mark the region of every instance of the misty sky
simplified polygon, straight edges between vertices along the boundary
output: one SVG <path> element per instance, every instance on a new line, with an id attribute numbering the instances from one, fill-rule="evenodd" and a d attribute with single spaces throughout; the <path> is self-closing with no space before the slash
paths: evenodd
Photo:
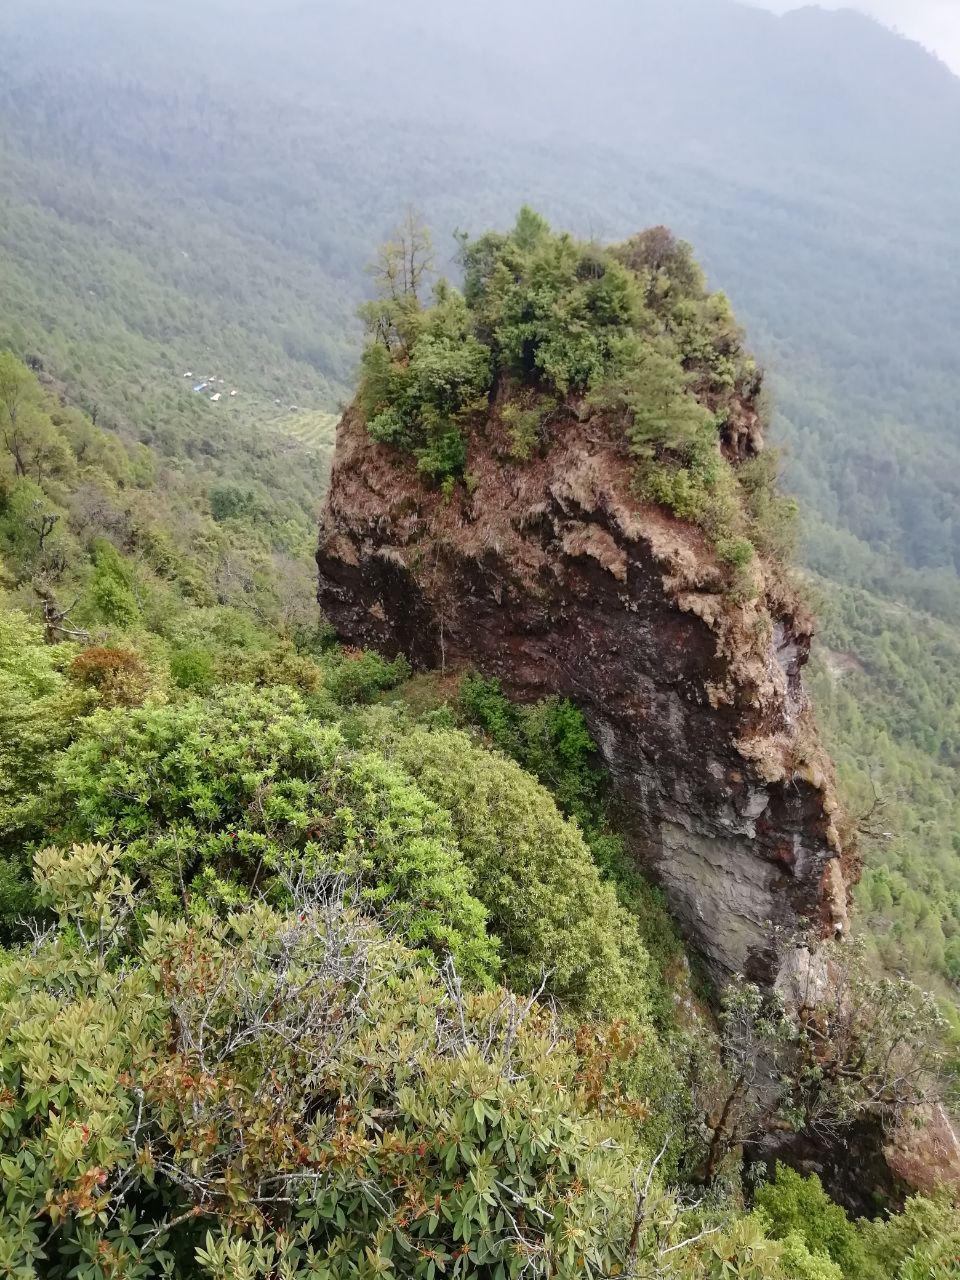
<path id="1" fill-rule="evenodd" d="M 889 26 L 894 27 L 933 50 L 960 75 L 960 0 L 816 0 L 822 7 L 837 8 L 854 8 L 870 14 Z M 752 0 L 763 7 L 780 12 L 800 7 L 798 0 Z"/>

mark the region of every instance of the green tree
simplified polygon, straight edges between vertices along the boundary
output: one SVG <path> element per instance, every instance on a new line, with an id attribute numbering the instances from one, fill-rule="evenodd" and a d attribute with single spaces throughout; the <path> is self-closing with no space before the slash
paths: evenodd
<path id="1" fill-rule="evenodd" d="M 93 553 L 94 568 L 89 591 L 91 603 L 96 612 L 105 622 L 127 628 L 140 617 L 140 608 L 135 594 L 132 576 L 120 553 L 109 543 L 101 542 Z"/>
<path id="2" fill-rule="evenodd" d="M 515 990 L 536 989 L 544 979 L 548 989 L 581 1014 L 604 1018 L 645 1017 L 647 1000 L 647 956 L 635 924 L 619 905 L 613 887 L 603 882 L 577 826 L 561 816 L 552 798 L 516 764 L 477 748 L 463 732 L 418 730 L 400 735 L 393 749 L 397 758 L 426 791 L 451 814 L 459 847 L 471 877 L 473 890 L 487 909 L 491 928 L 502 942 L 506 979 Z"/>
<path id="3" fill-rule="evenodd" d="M 771 473 L 755 467 L 751 477 L 750 510 L 721 444 L 757 429 L 763 411 L 758 402 L 762 380 L 755 363 L 743 350 L 742 336 L 724 295 L 709 294 L 686 246 L 656 236 L 610 249 L 553 232 L 538 214 L 524 207 L 511 233 L 459 238 L 465 290 L 462 296 L 441 280 L 429 309 L 403 286 L 402 255 L 395 244 L 384 250 L 392 268 L 381 272 L 383 300 L 365 309 L 369 338 L 363 357 L 358 403 L 374 440 L 414 453 L 422 472 L 449 491 L 466 472 L 470 431 L 486 414 L 490 387 L 502 389 L 495 408 L 507 428 L 516 462 L 532 458 L 546 415 L 566 402 L 576 412 L 555 418 L 559 426 L 580 416 L 583 405 L 602 409 L 625 436 L 647 496 L 704 527 L 738 580 L 753 555 L 752 527 L 776 505 L 764 492 Z"/>
<path id="4" fill-rule="evenodd" d="M 283 899 L 285 878 L 307 871 L 359 880 L 362 901 L 382 908 L 383 914 L 413 945 L 442 958 L 449 951 L 471 981 L 488 981 L 498 968 L 496 949 L 485 933 L 486 914 L 474 892 L 447 814 L 400 768 L 375 752 L 349 747 L 339 727 L 316 719 L 299 693 L 281 686 L 258 689 L 239 687 L 176 705 L 97 711 L 56 767 L 61 820 L 72 838 L 109 840 L 122 844 L 125 868 L 148 881 L 153 900 L 168 911 L 230 906 L 263 889 Z"/>
<path id="5" fill-rule="evenodd" d="M 758 1188 L 755 1199 L 769 1226 L 770 1234 L 779 1239 L 798 1236 L 812 1255 L 827 1255 L 839 1267 L 843 1277 L 853 1280 L 863 1275 L 866 1263 L 864 1249 L 855 1227 L 841 1207 L 830 1200 L 816 1175 L 804 1177 L 782 1164 L 778 1163 L 773 1181 Z"/>
<path id="6" fill-rule="evenodd" d="M 71 646 L 46 646 L 42 628 L 30 622 L 22 613 L 0 611 L 0 920 L 7 924 L 29 905 L 32 895 L 22 852 L 24 843 L 38 832 L 46 816 L 43 802 L 46 789 L 51 781 L 58 750 L 67 744 L 89 699 L 69 683 L 64 671 L 76 652 Z"/>
<path id="7" fill-rule="evenodd" d="M 30 470 L 30 448 L 32 423 L 27 420 L 32 414 L 38 398 L 35 380 L 26 368 L 11 352 L 0 350 L 0 438 L 14 465 L 15 473 L 18 477 L 26 477 Z"/>
<path id="8" fill-rule="evenodd" d="M 954 1280 L 960 1273 L 960 1226 L 955 1205 L 945 1196 L 935 1201 L 922 1196 L 912 1196 L 908 1200 L 902 1213 L 862 1222 L 859 1229 L 867 1257 L 866 1277 L 871 1280 Z"/>

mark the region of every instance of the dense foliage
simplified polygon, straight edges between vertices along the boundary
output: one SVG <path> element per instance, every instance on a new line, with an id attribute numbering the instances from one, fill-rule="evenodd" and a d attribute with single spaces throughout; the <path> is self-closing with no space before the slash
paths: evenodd
<path id="1" fill-rule="evenodd" d="M 612 0 L 588 42 L 571 6 L 413 0 L 410 9 L 337 5 L 337 20 L 293 3 L 131 5 L 111 0 L 10 0 L 0 15 L 0 343 L 42 364 L 101 425 L 151 443 L 162 461 L 155 482 L 166 503 L 202 471 L 212 513 L 267 511 L 285 493 L 300 553 L 295 569 L 286 543 L 270 582 L 299 581 L 288 602 L 309 600 L 309 516 L 324 482 L 300 449 L 264 425 L 330 442 L 329 420 L 289 408 L 330 409 L 352 384 L 360 337 L 353 312 L 367 290 L 363 267 L 407 200 L 415 199 L 438 230 L 438 264 L 446 270 L 446 234 L 457 226 L 501 226 L 530 197 L 559 224 L 612 243 L 659 221 L 696 244 L 713 280 L 728 290 L 769 370 L 788 481 L 805 507 L 804 557 L 828 582 L 858 589 L 833 648 L 871 666 L 850 680 L 817 682 L 855 810 L 869 809 L 876 775 L 895 839 L 868 847 L 869 865 L 892 868 L 891 908 L 881 887 L 872 917 L 913 973 L 954 998 L 956 776 L 939 752 L 960 690 L 956 675 L 959 456 L 950 423 L 959 395 L 954 347 L 959 191 L 954 168 L 939 162 L 959 130 L 957 79 L 919 49 L 854 15 L 807 11 L 781 20 L 728 0 Z M 172 662 L 178 680 L 211 683 L 200 627 Z M 239 397 L 217 405 L 192 391 L 184 371 L 233 379 Z M 250 576 L 206 561 L 200 580 L 237 599 Z M 532 405 L 512 428 L 521 452 L 539 432 L 543 406 Z M 166 525 L 175 542 L 195 529 L 192 497 Z M 909 660 L 872 675 L 890 650 Z M 919 654 L 903 651 L 910 633 L 925 635 Z M 556 56 L 530 58 L 548 36 Z M 379 93 L 371 96 L 369 66 L 377 65 Z M 525 120 L 525 146 L 517 146 L 516 120 Z"/>
<path id="2" fill-rule="evenodd" d="M 671 1019 L 670 976 L 683 969 L 687 962 L 677 931 L 668 913 L 663 895 L 640 874 L 608 815 L 609 781 L 599 762 L 599 754 L 581 712 L 568 700 L 552 697 L 533 704 L 514 704 L 503 694 L 499 681 L 469 674 L 460 681 L 456 711 L 462 722 L 481 729 L 486 739 L 517 762 L 551 791 L 561 812 L 575 819 L 596 864 L 613 883 L 622 906 L 640 923 L 651 968 L 650 997 L 652 1015 L 659 1021 Z"/>
<path id="3" fill-rule="evenodd" d="M 24 542 L 15 504 L 5 507 L 0 785 L 2 925 L 8 948 L 0 957 L 0 1265 L 10 1276 L 307 1276 L 612 1274 L 715 1278 L 735 1267 L 758 1280 L 834 1280 L 819 1235 L 779 1229 L 774 1211 L 747 1212 L 739 1188 L 737 1150 L 769 1126 L 813 1122 L 830 1133 L 861 1113 L 891 1117 L 936 1070 L 923 1003 L 905 987 L 885 993 L 858 976 L 858 1024 L 792 1028 L 750 986 L 732 994 L 719 1030 L 695 1012 L 678 942 L 654 893 L 628 864 L 606 811 L 606 784 L 580 712 L 561 700 L 513 708 L 495 683 L 467 677 L 456 694 L 374 654 L 345 652 L 268 587 L 222 598 L 199 590 L 221 555 L 257 557 L 259 514 L 242 504 L 218 524 L 203 492 L 171 489 L 171 508 L 211 535 L 190 546 L 179 528 L 164 529 L 160 496 L 148 468 L 138 485 L 122 470 L 128 458 L 154 459 L 55 400 L 15 361 L 4 365 L 31 411 L 7 418 L 5 493 L 24 492 L 18 458 L 41 459 L 31 511 L 56 517 L 41 543 Z M 922 1239 L 944 1254 L 950 1239 L 936 1205 L 921 1202 L 919 1224 L 898 1227 L 905 1259 Z M 778 1089 L 745 1093 L 741 1079 L 776 1054 Z M 129 530 L 140 511 L 151 516 L 148 545 L 166 547 L 170 560 L 156 564 Z M 80 500 L 99 485 L 95 518 Z"/>
<path id="4" fill-rule="evenodd" d="M 851 1222 L 844 1210 L 829 1200 L 816 1176 L 804 1178 L 782 1165 L 777 1166 L 775 1179 L 758 1189 L 755 1205 L 768 1233 L 786 1243 L 797 1239 L 812 1256 L 825 1261 L 823 1280 L 948 1280 L 956 1271 L 956 1250 L 960 1240 L 954 1208 L 946 1202 L 934 1203 L 917 1196 L 908 1201 L 902 1216 L 858 1224 Z"/>
<path id="5" fill-rule="evenodd" d="M 955 681 L 960 652 L 953 629 L 932 618 L 879 602 L 862 590 L 830 588 L 829 598 L 821 586 L 824 601 L 822 635 L 811 683 L 824 734 L 838 765 L 840 780 L 852 813 L 860 822 L 867 861 L 857 896 L 861 928 L 881 961 L 892 970 L 908 970 L 946 998 L 948 1011 L 955 1006 L 960 985 L 960 861 L 956 833 L 960 828 L 956 775 L 956 728 L 960 692 Z"/>
<path id="6" fill-rule="evenodd" d="M 36 947 L 0 967 L 0 1056 L 5 1103 L 1 1161 L 7 1195 L 0 1211 L 0 1265 L 7 1274 L 28 1275 L 46 1257 L 52 1276 L 161 1275 L 360 1277 L 384 1274 L 605 1275 L 626 1247 L 631 1167 L 641 1152 L 629 1127 L 591 1105 L 578 1077 L 585 1066 L 552 1017 L 501 991 L 463 996 L 316 886 L 299 894 L 287 918 L 262 907 L 226 917 L 169 922 L 151 916 L 134 929 L 129 884 L 116 873 L 116 855 L 101 845 L 38 858 L 39 888 L 61 923 Z"/>
<path id="7" fill-rule="evenodd" d="M 462 294 L 442 279 L 435 287 L 433 306 L 422 306 L 421 296 L 429 266 L 429 237 L 411 221 L 382 251 L 378 269 L 381 297 L 364 309 L 370 338 L 363 354 L 359 399 L 371 435 L 378 441 L 414 453 L 420 471 L 449 490 L 458 478 L 469 484 L 470 429 L 486 422 L 495 390 L 514 458 L 523 462 L 563 430 L 567 411 L 583 402 L 606 410 L 621 427 L 625 444 L 637 465 L 640 491 L 706 528 L 722 558 L 743 570 L 754 553 L 747 534 L 763 539 L 757 518 L 763 508 L 767 527 L 787 519 L 786 505 L 759 493 L 767 473 L 754 472 L 750 503 L 720 445 L 731 419 L 756 411 L 762 376 L 745 350 L 725 296 L 710 293 L 688 247 L 658 228 L 610 250 L 552 233 L 543 217 L 524 207 L 512 233 L 461 239 Z"/>
<path id="8" fill-rule="evenodd" d="M 292 883 L 286 912 L 258 903 L 219 917 L 200 911 L 191 921 L 144 913 L 115 848 L 83 845 L 36 855 L 37 894 L 54 922 L 29 946 L 0 957 L 0 1160 L 5 1190 L 0 1209 L 0 1267 L 7 1276 L 294 1278 L 372 1277 L 385 1274 L 514 1277 L 641 1275 L 678 1280 L 717 1280 L 730 1274 L 762 1280 L 872 1280 L 894 1258 L 902 1280 L 951 1274 L 956 1222 L 946 1207 L 915 1199 L 902 1219 L 854 1226 L 818 1185 L 781 1168 L 751 1216 L 719 1198 L 686 1202 L 664 1183 L 648 1139 L 647 1108 L 622 1088 L 620 1066 L 638 1047 L 615 1032 L 573 1037 L 554 1013 L 501 989 L 467 992 L 449 961 L 438 973 L 357 914 L 334 879 L 301 877 Z"/>
<path id="9" fill-rule="evenodd" d="M 384 903 L 383 918 L 415 944 L 453 955 L 470 979 L 488 979 L 498 968 L 495 949 L 485 935 L 485 913 L 471 890 L 471 879 L 453 840 L 447 815 L 378 754 L 347 747 L 342 731 L 310 713 L 302 695 L 283 687 L 258 691 L 249 689 L 173 706 L 101 711 L 91 716 L 58 767 L 56 807 L 63 830 L 72 837 L 123 840 L 124 865 L 149 885 L 151 897 L 168 912 L 189 901 L 191 912 L 243 901 L 291 866 L 365 882 L 364 900 Z"/>
<path id="10" fill-rule="evenodd" d="M 619 904 L 613 886 L 604 885 L 579 830 L 543 799 L 542 788 L 516 765 L 473 747 L 465 735 L 452 731 L 404 733 L 396 748 L 398 758 L 423 787 L 451 813 L 459 845 L 503 945 L 506 977 L 515 989 L 536 988 L 540 982 L 587 1016 L 630 1017 L 645 1005 L 647 957 L 634 920 Z"/>
<path id="11" fill-rule="evenodd" d="M 53 635 L 76 636 L 96 625 L 161 630 L 191 606 L 241 605 L 244 626 L 251 613 L 290 635 L 301 625 L 313 626 L 303 554 L 313 541 L 313 516 L 323 483 L 322 457 L 305 449 L 279 448 L 282 438 L 268 430 L 253 450 L 242 436 L 224 437 L 225 458 L 212 448 L 207 460 L 187 463 L 181 453 L 171 461 L 130 434 L 95 426 L 90 417 L 66 402 L 49 376 L 32 371 L 8 351 L 0 351 L 0 550 L 8 583 L 29 607 L 39 599 Z M 240 507 L 224 506 L 224 495 L 235 492 L 245 497 Z"/>

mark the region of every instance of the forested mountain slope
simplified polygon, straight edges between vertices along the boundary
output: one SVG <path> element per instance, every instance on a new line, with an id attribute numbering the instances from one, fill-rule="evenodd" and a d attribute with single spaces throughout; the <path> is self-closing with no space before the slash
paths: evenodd
<path id="1" fill-rule="evenodd" d="M 853 15 L 804 11 L 781 19 L 722 0 L 608 5 L 585 43 L 572 6 L 458 8 L 422 2 L 403 12 L 387 4 L 247 7 L 245 20 L 230 6 L 140 8 L 122 17 L 108 0 L 64 6 L 46 2 L 8 7 L 3 32 L 5 132 L 41 169 L 24 174 L 19 198 L 46 198 L 57 218 L 105 232 L 105 248 L 128 249 L 177 293 L 229 311 L 240 327 L 276 341 L 342 389 L 350 370 L 349 324 L 370 247 L 408 199 L 420 205 L 440 236 L 459 222 L 505 221 L 525 199 L 586 232 L 622 234 L 661 221 L 698 245 L 713 276 L 729 290 L 787 386 L 780 403 L 796 428 L 797 482 L 828 520 L 915 568 L 957 567 L 944 451 L 954 448 L 952 343 L 960 263 L 954 237 L 960 190 L 951 156 L 960 124 L 960 82 L 920 49 Z M 139 190 L 138 217 L 117 219 L 107 191 L 128 198 Z M 3 171 L 12 182 L 21 166 L 12 156 Z"/>
<path id="2" fill-rule="evenodd" d="M 407 663 L 337 646 L 272 560 L 290 535 L 270 510 L 198 463 L 177 476 L 156 450 L 100 427 L 8 353 L 0 353 L 0 1093 L 0 1269 L 20 1277 L 355 1280 L 386 1274 L 515 1280 L 645 1275 L 663 1280 L 903 1280 L 956 1275 L 957 1214 L 924 1163 L 925 1195 L 910 1196 L 877 1169 L 878 1138 L 894 1136 L 905 1112 L 939 1098 L 946 1081 L 935 1003 L 911 984 L 873 976 L 853 946 L 832 946 L 825 1017 L 734 976 L 706 1017 L 661 901 L 637 873 L 608 810 L 609 785 L 579 710 L 556 695 L 519 707 L 493 681 L 411 676 Z M 768 1160 L 745 1171 L 741 1150 L 788 1133 L 833 1152 L 824 1175 L 846 1203 L 880 1216 L 852 1219 L 819 1181 Z M 273 487 L 293 488 L 270 449 Z M 713 415 L 699 414 L 685 425 L 716 430 Z"/>
<path id="3" fill-rule="evenodd" d="M 852 14 L 806 10 L 781 18 L 721 0 L 604 4 L 586 32 L 573 5 L 419 4 L 121 5 L 115 0 L 11 0 L 0 15 L 0 331 L 22 355 L 38 355 L 93 409 L 175 454 L 206 449 L 225 430 L 335 408 L 349 383 L 360 337 L 353 310 L 369 287 L 363 267 L 406 203 L 418 205 L 436 231 L 440 267 L 450 269 L 454 225 L 505 224 L 526 199 L 564 226 L 613 239 L 660 221 L 696 243 L 715 284 L 726 288 L 771 370 L 789 479 L 806 509 L 805 559 L 829 582 L 850 585 L 835 626 L 825 588 L 828 641 L 864 667 L 842 681 L 824 671 L 819 697 L 859 808 L 872 804 L 871 773 L 890 798 L 896 841 L 881 841 L 869 857 L 896 865 L 889 909 L 918 971 L 942 984 L 955 980 L 960 913 L 953 834 L 957 768 L 949 745 L 960 690 L 942 653 L 956 649 L 960 382 L 953 351 L 960 293 L 958 129 L 960 82 L 921 49 Z M 216 404 L 189 390 L 183 372 L 221 377 L 237 398 Z M 929 624 L 902 606 L 935 612 L 943 625 Z M 906 636 L 941 636 L 916 650 Z M 855 689 L 862 725 L 846 710 Z"/>

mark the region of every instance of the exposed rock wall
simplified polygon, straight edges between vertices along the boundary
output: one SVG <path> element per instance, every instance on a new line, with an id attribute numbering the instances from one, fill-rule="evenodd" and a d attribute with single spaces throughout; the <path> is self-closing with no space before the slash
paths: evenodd
<path id="1" fill-rule="evenodd" d="M 449 500 L 423 486 L 411 461 L 372 443 L 355 409 L 341 423 L 318 555 L 320 605 L 345 640 L 393 654 L 402 651 L 419 668 L 473 668 L 501 679 L 508 694 L 526 701 L 559 692 L 581 706 L 615 782 L 624 830 L 638 859 L 664 887 L 676 917 L 717 978 L 741 971 L 766 984 L 775 980 L 784 940 L 808 922 L 825 933 L 846 929 L 848 871 L 842 855 L 830 766 L 818 742 L 800 677 L 810 648 L 811 623 L 783 585 L 770 574 L 757 601 L 734 602 L 713 551 L 698 530 L 633 497 L 630 463 L 605 420 L 570 411 L 547 454 L 522 465 L 508 459 L 497 412 L 471 440 L 469 495 L 462 486 Z"/>

